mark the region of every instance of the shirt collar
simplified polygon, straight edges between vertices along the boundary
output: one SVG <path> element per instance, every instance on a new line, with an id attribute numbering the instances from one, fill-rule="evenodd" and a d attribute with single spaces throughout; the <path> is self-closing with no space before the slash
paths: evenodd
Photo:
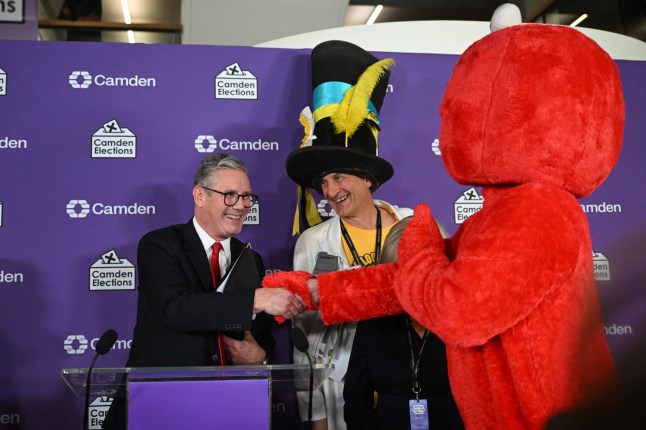
<path id="1" fill-rule="evenodd" d="M 200 226 L 195 217 L 193 217 L 193 224 L 200 239 L 207 256 L 211 257 L 210 256 L 212 252 L 212 246 L 216 241 L 206 233 L 206 231 Z M 231 239 L 230 237 L 220 242 L 223 250 L 227 257 L 227 261 L 230 261 L 231 249 L 230 243 Z"/>

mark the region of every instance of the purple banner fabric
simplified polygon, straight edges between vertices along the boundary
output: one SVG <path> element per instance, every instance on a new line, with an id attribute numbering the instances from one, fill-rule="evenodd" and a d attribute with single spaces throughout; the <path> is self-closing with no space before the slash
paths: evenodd
<path id="1" fill-rule="evenodd" d="M 0 39 L 11 40 L 30 40 L 35 41 L 38 37 L 38 4 L 37 0 L 3 0 L 0 4 Z"/>
<path id="2" fill-rule="evenodd" d="M 99 358 L 97 367 L 121 367 L 126 361 L 136 314 L 136 245 L 143 233 L 168 225 L 188 222 L 193 210 L 191 191 L 194 171 L 203 157 L 217 150 L 232 153 L 248 163 L 253 192 L 260 196 L 260 203 L 254 207 L 240 236 L 263 255 L 268 272 L 290 269 L 294 239 L 291 235 L 297 188 L 285 174 L 285 158 L 299 145 L 304 133 L 297 116 L 311 101 L 309 51 L 237 47 L 0 41 L 0 422 L 8 429 L 79 428 L 83 414 L 83 401 L 74 396 L 59 377 L 60 368 L 88 367 L 97 339 L 109 327 L 120 333 L 112 352 Z M 642 120 L 646 112 L 646 62 L 618 61 L 626 98 L 625 142 L 620 159 L 609 179 L 589 197 L 580 201 L 592 231 L 596 277 L 604 311 L 606 332 L 621 375 L 628 378 L 633 349 L 644 337 L 646 302 L 643 261 L 646 256 L 646 201 L 639 193 L 646 180 L 646 123 Z M 443 167 L 439 139 L 439 103 L 457 57 L 446 55 L 376 53 L 380 57 L 392 56 L 396 63 L 381 114 L 380 154 L 394 165 L 396 174 L 374 196 L 408 208 L 425 201 L 450 233 L 482 204 L 478 192 L 453 181 Z M 294 397 L 282 392 L 272 400 L 272 427 L 283 429 L 301 429 Z M 276 326 L 277 363 L 290 363 L 292 353 L 286 326 Z M 329 207 L 317 194 L 320 212 L 328 215 Z M 105 398 L 97 398 L 92 408 L 107 408 Z"/>
<path id="3" fill-rule="evenodd" d="M 269 418 L 269 379 L 264 379 L 236 380 L 176 381 L 151 381 L 129 382 L 128 387 L 128 430 L 147 430 L 153 428 L 157 430 L 196 429 L 222 429 L 233 430 L 270 429 Z"/>

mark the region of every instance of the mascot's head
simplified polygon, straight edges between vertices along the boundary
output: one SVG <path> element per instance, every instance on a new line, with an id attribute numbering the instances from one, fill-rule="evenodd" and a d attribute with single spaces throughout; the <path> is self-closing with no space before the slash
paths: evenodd
<path id="1" fill-rule="evenodd" d="M 539 24 L 519 24 L 496 30 L 468 48 L 459 60 L 449 81 L 441 106 L 440 144 L 445 167 L 458 183 L 482 186 L 520 184 L 532 181 L 546 182 L 566 190 L 578 197 L 587 196 L 605 180 L 618 159 L 623 137 L 624 103 L 618 70 L 612 59 L 592 40 L 574 28 Z"/>

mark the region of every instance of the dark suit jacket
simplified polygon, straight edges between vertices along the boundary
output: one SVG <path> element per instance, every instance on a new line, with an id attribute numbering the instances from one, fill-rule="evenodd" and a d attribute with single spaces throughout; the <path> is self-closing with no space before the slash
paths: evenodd
<path id="1" fill-rule="evenodd" d="M 127 363 L 128 367 L 191 366 L 206 366 L 215 365 L 213 358 L 217 351 L 216 331 L 250 330 L 261 347 L 270 355 L 274 348 L 274 340 L 271 334 L 271 318 L 265 314 L 258 314 L 252 322 L 252 314 L 254 291 L 250 290 L 220 293 L 216 292 L 212 283 L 210 266 L 203 247 L 191 220 L 187 224 L 171 226 L 148 233 L 139 242 L 137 260 L 139 275 L 137 318 L 129 359 Z M 243 243 L 232 237 L 231 242 L 232 261 L 238 256 L 243 248 Z M 264 265 L 260 256 L 254 252 L 260 280 L 264 275 Z"/>
<path id="2" fill-rule="evenodd" d="M 409 406 L 408 401 L 415 398 L 412 389 L 412 374 L 410 366 L 410 352 L 405 315 L 402 314 L 390 317 L 379 318 L 358 322 L 348 369 L 345 377 L 344 394 L 344 416 L 348 430 L 359 429 L 386 429 L 395 430 L 411 428 Z M 445 346 L 433 333 L 429 334 L 424 350 L 420 367 L 421 389 L 420 398 L 427 398 L 429 410 L 429 423 L 431 429 L 453 430 L 464 429 L 457 407 L 453 399 L 449 383 Z M 411 336 L 415 351 L 419 351 L 421 341 L 411 327 Z M 378 394 L 377 407 L 373 407 L 375 390 Z"/>
<path id="3" fill-rule="evenodd" d="M 252 320 L 254 290 L 248 290 L 220 293 L 216 292 L 212 283 L 210 266 L 203 247 L 191 220 L 187 224 L 175 225 L 147 233 L 139 242 L 137 260 L 139 279 L 137 317 L 130 354 L 126 366 L 137 367 L 215 366 L 214 357 L 217 351 L 217 331 L 238 330 L 250 330 L 258 343 L 270 357 L 276 344 L 271 334 L 272 318 L 264 313 L 260 313 Z M 103 425 L 103 429 L 125 429 L 125 399 L 120 396 L 115 399 Z M 239 240 L 231 238 L 232 262 L 241 253 L 244 245 Z M 260 255 L 254 252 L 259 278 L 263 278 L 265 270 Z"/>

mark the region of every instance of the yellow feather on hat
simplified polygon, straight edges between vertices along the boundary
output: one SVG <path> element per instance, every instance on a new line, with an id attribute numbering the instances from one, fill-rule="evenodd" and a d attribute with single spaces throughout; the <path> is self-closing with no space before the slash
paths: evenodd
<path id="1" fill-rule="evenodd" d="M 368 104 L 375 87 L 379 81 L 385 74 L 388 69 L 395 64 L 394 59 L 388 58 L 379 61 L 368 67 L 361 75 L 355 85 L 346 91 L 336 113 L 331 117 L 331 121 L 334 126 L 337 133 L 346 133 L 346 139 L 351 138 L 368 115 Z"/>

